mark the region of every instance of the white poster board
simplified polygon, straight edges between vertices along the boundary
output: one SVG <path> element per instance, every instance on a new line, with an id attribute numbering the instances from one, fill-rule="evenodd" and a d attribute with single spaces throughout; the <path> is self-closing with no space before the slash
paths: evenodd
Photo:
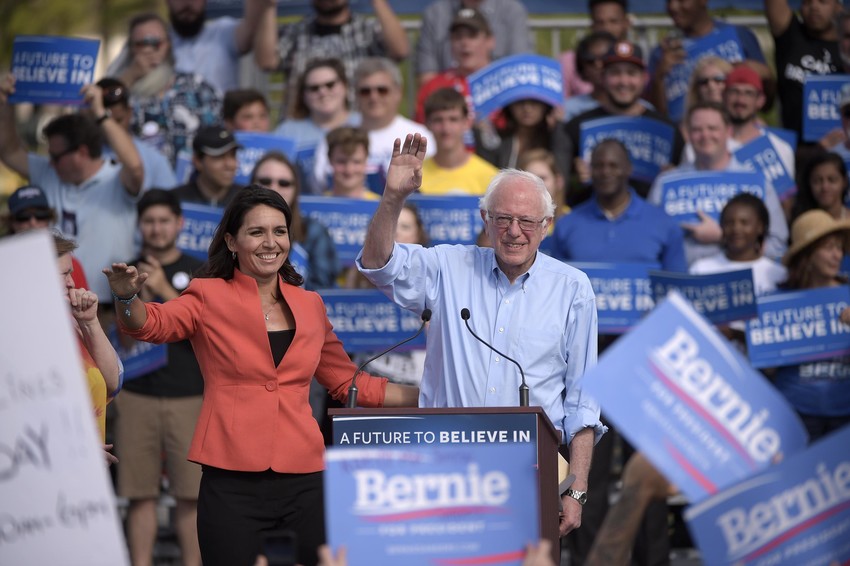
<path id="1" fill-rule="evenodd" d="M 0 241 L 2 315 L 0 319 L 0 565 L 62 564 L 67 566 L 128 565 L 126 547 L 90 400 L 68 307 L 61 288 L 52 237 L 45 231 L 10 237 Z"/>

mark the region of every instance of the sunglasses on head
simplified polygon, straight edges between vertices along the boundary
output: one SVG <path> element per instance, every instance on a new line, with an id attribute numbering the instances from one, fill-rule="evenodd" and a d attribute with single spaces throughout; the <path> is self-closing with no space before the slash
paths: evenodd
<path id="1" fill-rule="evenodd" d="M 311 93 L 316 93 L 323 89 L 330 90 L 339 82 L 339 79 L 334 79 L 328 82 L 309 85 L 304 86 L 305 91 Z"/>
<path id="2" fill-rule="evenodd" d="M 706 86 L 711 82 L 715 82 L 716 83 L 721 84 L 725 83 L 726 78 L 722 75 L 716 75 L 714 76 L 701 78 L 697 80 L 697 85 L 701 87 Z"/>
<path id="3" fill-rule="evenodd" d="M 14 215 L 14 220 L 21 223 L 26 222 L 33 218 L 40 221 L 46 221 L 52 219 L 52 212 L 49 210 L 35 209 L 37 210 L 26 210 L 19 212 Z"/>
<path id="4" fill-rule="evenodd" d="M 157 49 L 164 43 L 164 39 L 154 36 L 147 36 L 132 42 L 133 47 L 138 49 L 146 47 L 151 47 Z"/>
<path id="5" fill-rule="evenodd" d="M 107 107 L 120 103 L 123 103 L 127 101 L 127 92 L 122 86 L 103 90 L 103 104 Z"/>
<path id="6" fill-rule="evenodd" d="M 294 185 L 293 181 L 290 179 L 285 179 L 281 178 L 273 179 L 269 177 L 261 177 L 256 180 L 257 184 L 267 187 L 271 187 L 275 184 L 281 188 L 288 188 Z"/>
<path id="7" fill-rule="evenodd" d="M 374 92 L 382 96 L 386 96 L 390 91 L 390 87 L 383 85 L 371 87 L 370 86 L 358 87 L 357 91 L 359 95 L 365 97 L 370 95 Z"/>

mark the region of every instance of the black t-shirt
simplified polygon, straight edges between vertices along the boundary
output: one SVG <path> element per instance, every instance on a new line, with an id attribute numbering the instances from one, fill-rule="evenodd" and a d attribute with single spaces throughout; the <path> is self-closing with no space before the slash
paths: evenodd
<path id="1" fill-rule="evenodd" d="M 181 203 L 187 203 L 221 207 L 226 207 L 242 187 L 241 185 L 232 185 L 222 197 L 218 201 L 214 202 L 210 201 L 200 190 L 195 179 L 189 182 L 173 189 L 173 191 L 176 195 Z"/>
<path id="2" fill-rule="evenodd" d="M 564 171 L 572 171 L 572 162 L 580 153 L 580 132 L 582 123 L 595 119 L 616 116 L 600 106 L 578 115 L 565 124 L 559 126 L 553 141 L 554 152 L 560 168 Z M 663 115 L 654 110 L 646 109 L 640 117 L 650 118 L 669 125 L 673 128 L 673 138 L 670 165 L 678 165 L 685 145 L 683 137 L 678 127 Z M 590 186 L 581 186 L 574 178 L 570 183 L 571 187 L 568 193 L 568 204 L 574 206 L 587 199 L 590 195 Z M 631 177 L 630 184 L 641 197 L 645 199 L 653 183 Z"/>
<path id="3" fill-rule="evenodd" d="M 188 340 L 168 344 L 168 361 L 167 365 L 144 376 L 126 382 L 123 388 L 134 393 L 159 397 L 181 397 L 201 395 L 203 391 L 203 378 L 191 345 Z M 176 262 L 162 267 L 170 284 L 181 293 L 188 285 L 194 272 L 203 265 L 202 260 L 183 254 Z M 135 260 L 132 265 L 137 264 L 139 260 Z"/>
<path id="4" fill-rule="evenodd" d="M 806 75 L 827 75 L 840 73 L 840 58 L 837 41 L 825 41 L 809 37 L 800 20 L 794 15 L 787 29 L 780 35 L 775 37 L 775 60 L 777 72 L 778 95 L 781 106 L 781 116 L 783 127 L 796 131 L 801 136 L 804 110 L 803 97 L 803 86 Z"/>

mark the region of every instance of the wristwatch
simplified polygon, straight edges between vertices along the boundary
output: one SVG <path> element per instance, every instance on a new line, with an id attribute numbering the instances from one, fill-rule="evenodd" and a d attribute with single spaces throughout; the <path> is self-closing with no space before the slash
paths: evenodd
<path id="1" fill-rule="evenodd" d="M 583 506 L 587 501 L 587 491 L 580 491 L 571 489 L 567 489 L 564 494 L 576 500 L 579 504 Z"/>
<path id="2" fill-rule="evenodd" d="M 97 117 L 95 121 L 98 125 L 102 124 L 105 120 L 109 119 L 112 115 L 111 111 L 107 108 L 102 115 Z"/>

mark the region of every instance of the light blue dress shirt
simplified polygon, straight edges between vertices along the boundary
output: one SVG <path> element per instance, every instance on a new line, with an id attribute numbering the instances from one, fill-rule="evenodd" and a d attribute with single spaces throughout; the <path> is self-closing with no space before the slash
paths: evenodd
<path id="1" fill-rule="evenodd" d="M 442 245 L 426 248 L 416 245 L 396 244 L 389 262 L 381 269 L 365 269 L 358 255 L 357 268 L 395 303 L 418 314 L 428 307 L 433 312 L 427 336 L 426 358 L 419 403 L 421 407 L 513 407 L 519 404 L 520 373 L 514 364 L 485 347 L 468 332 L 460 314 L 463 307 L 471 310 L 470 325 L 475 332 L 497 349 L 518 361 L 525 371 L 532 406 L 541 406 L 556 428 L 565 434 L 565 443 L 583 428 L 593 427 L 597 441 L 607 429 L 599 422 L 599 403 L 582 393 L 578 380 L 597 360 L 597 315 L 594 295 L 588 278 L 580 271 L 540 253 L 529 271 L 511 284 L 498 266 L 492 249 L 473 246 Z"/>

